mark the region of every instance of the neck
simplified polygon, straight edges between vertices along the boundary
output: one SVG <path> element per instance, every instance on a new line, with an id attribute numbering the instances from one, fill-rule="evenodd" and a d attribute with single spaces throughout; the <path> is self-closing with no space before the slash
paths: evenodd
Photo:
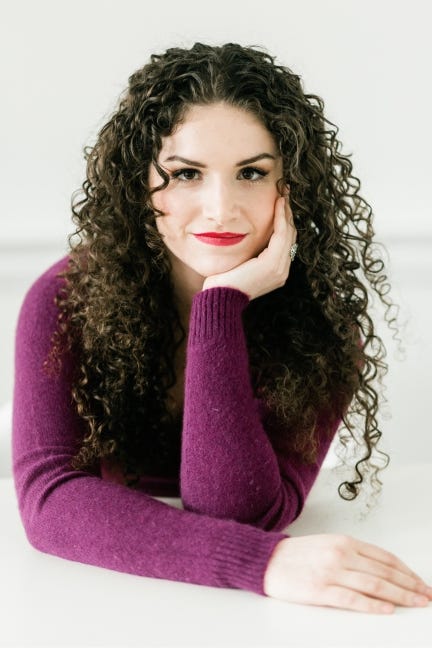
<path id="1" fill-rule="evenodd" d="M 175 256 L 170 255 L 172 267 L 172 278 L 176 303 L 182 323 L 186 331 L 188 330 L 190 313 L 194 295 L 201 291 L 205 278 L 204 276 L 200 275 L 187 266 Z"/>

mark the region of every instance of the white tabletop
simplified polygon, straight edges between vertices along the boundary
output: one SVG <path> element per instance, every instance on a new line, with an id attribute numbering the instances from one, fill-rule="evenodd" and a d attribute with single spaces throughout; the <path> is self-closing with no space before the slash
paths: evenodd
<path id="1" fill-rule="evenodd" d="M 19 517 L 12 478 L 2 478 L 0 482 L 1 535 L 0 540 L 0 646 L 282 646 L 399 647 L 432 646 L 432 603 L 426 608 L 397 608 L 392 616 L 369 615 L 330 608 L 291 604 L 245 591 L 209 587 L 130 575 L 65 560 L 39 552 L 28 543 Z M 323 469 L 311 493 L 301 517 L 285 531 L 295 536 L 314 533 L 344 533 L 381 546 L 395 553 L 432 585 L 432 506 L 432 463 L 406 466 L 391 465 L 382 473 L 383 493 L 379 503 L 366 519 L 361 519 L 359 504 L 343 502 L 335 490 L 341 480 L 336 473 Z M 180 507 L 180 500 L 161 498 L 169 504 Z"/>

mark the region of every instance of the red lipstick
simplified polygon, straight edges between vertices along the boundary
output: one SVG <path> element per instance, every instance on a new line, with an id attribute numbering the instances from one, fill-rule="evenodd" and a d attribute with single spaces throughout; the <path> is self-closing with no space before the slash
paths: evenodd
<path id="1" fill-rule="evenodd" d="M 197 239 L 204 243 L 212 245 L 223 246 L 233 245 L 239 243 L 245 238 L 246 234 L 242 234 L 227 232 L 205 232 L 207 233 L 193 234 Z"/>

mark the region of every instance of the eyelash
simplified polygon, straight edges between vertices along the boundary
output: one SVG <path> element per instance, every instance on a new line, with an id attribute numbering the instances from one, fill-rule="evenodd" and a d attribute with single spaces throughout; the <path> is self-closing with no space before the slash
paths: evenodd
<path id="1" fill-rule="evenodd" d="M 193 182 L 197 178 L 187 179 L 180 179 L 181 175 L 186 172 L 190 172 L 199 173 L 198 169 L 189 168 L 185 168 L 174 172 L 171 174 L 171 178 L 177 180 L 181 182 Z M 268 172 L 254 167 L 246 167 L 241 170 L 241 172 L 247 171 L 245 170 L 252 171 L 256 173 L 261 176 L 254 180 L 248 179 L 244 180 L 253 184 L 261 180 L 268 175 Z"/>

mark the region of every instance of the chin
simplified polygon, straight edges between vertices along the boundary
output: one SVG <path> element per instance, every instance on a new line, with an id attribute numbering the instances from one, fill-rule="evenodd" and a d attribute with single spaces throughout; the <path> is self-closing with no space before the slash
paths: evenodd
<path id="1" fill-rule="evenodd" d="M 229 271 L 233 269 L 242 263 L 246 260 L 234 260 L 230 261 L 226 260 L 207 259 L 200 262 L 197 262 L 190 266 L 189 267 L 197 273 L 206 278 L 213 275 L 217 274 L 221 274 Z"/>

